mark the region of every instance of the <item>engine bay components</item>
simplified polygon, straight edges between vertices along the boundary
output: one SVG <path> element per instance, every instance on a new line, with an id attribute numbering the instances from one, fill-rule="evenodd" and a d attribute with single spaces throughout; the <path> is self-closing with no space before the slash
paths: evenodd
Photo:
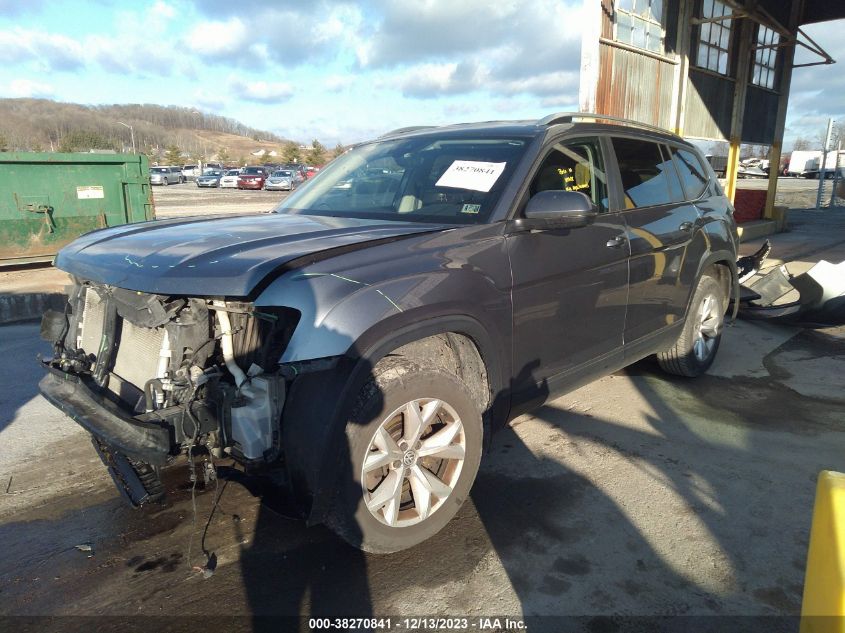
<path id="1" fill-rule="evenodd" d="M 84 282 L 74 285 L 65 312 L 48 311 L 42 322 L 42 336 L 54 343 L 54 357 L 45 363 L 50 371 L 41 384 L 43 394 L 93 434 L 100 454 L 121 492 L 136 506 L 159 497 L 156 471 L 148 464 L 163 464 L 179 453 L 199 447 L 218 457 L 227 454 L 248 466 L 259 466 L 276 460 L 280 453 L 280 423 L 287 383 L 277 363 L 295 325 L 295 315 L 286 310 L 258 310 L 250 303 L 155 295 Z"/>

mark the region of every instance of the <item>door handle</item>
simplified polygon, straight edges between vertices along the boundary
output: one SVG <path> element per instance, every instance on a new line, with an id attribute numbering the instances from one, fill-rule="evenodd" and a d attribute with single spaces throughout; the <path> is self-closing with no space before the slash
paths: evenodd
<path id="1" fill-rule="evenodd" d="M 610 248 L 617 248 L 625 243 L 625 239 L 624 235 L 621 235 L 607 241 L 606 246 Z"/>
<path id="2" fill-rule="evenodd" d="M 679 230 L 685 232 L 690 231 L 692 230 L 694 225 L 692 222 L 687 221 L 682 223 L 679 226 Z"/>

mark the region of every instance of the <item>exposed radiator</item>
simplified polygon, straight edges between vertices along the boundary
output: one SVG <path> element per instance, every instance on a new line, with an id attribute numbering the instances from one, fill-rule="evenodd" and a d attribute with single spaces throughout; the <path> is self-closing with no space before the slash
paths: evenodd
<path id="1" fill-rule="evenodd" d="M 149 329 L 137 327 L 122 318 L 121 323 L 120 341 L 115 355 L 113 373 L 141 389 L 148 380 L 159 376 L 159 361 L 165 332 L 164 328 Z"/>
<path id="2" fill-rule="evenodd" d="M 105 302 L 92 288 L 86 288 L 85 293 L 84 306 L 77 339 L 77 348 L 83 350 L 88 354 L 97 355 L 101 341 L 105 314 Z"/>
<path id="3" fill-rule="evenodd" d="M 165 328 L 142 328 L 118 317 L 119 342 L 113 360 L 113 372 L 123 381 L 142 389 L 147 381 L 161 375 L 160 367 L 162 348 L 165 336 Z M 88 288 L 85 292 L 84 305 L 77 338 L 77 347 L 88 354 L 98 355 L 104 327 L 106 301 L 100 298 L 94 289 Z"/>

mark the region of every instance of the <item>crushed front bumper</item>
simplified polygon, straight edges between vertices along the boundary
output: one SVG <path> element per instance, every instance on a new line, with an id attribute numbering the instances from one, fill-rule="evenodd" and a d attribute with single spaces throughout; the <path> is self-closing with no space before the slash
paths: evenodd
<path id="1" fill-rule="evenodd" d="M 48 372 L 39 383 L 39 390 L 46 399 L 99 439 L 129 456 L 153 465 L 164 465 L 167 461 L 171 447 L 170 431 L 167 427 L 134 418 L 108 406 L 103 399 L 93 391 L 78 377 L 72 374 L 61 372 L 46 365 Z"/>

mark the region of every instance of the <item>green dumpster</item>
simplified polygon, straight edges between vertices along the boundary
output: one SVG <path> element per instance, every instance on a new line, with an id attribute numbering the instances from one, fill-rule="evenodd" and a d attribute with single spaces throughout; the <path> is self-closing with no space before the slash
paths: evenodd
<path id="1" fill-rule="evenodd" d="M 0 266 L 48 261 L 65 245 L 81 235 L 95 229 L 154 219 L 154 209 L 150 184 L 148 158 L 142 155 L 55 153 L 0 153 Z"/>

